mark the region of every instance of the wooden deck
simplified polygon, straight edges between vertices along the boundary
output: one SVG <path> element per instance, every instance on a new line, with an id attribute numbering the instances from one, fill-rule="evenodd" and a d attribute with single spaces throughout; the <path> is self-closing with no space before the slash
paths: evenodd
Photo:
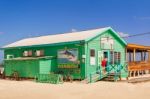
<path id="1" fill-rule="evenodd" d="M 129 77 L 133 77 L 145 74 L 150 73 L 150 62 L 141 61 L 139 62 L 132 62 L 128 63 L 128 65 Z"/>
<path id="2" fill-rule="evenodd" d="M 150 81 L 150 77 L 142 77 L 138 78 L 134 78 L 130 80 L 128 80 L 128 83 L 137 83 Z"/>

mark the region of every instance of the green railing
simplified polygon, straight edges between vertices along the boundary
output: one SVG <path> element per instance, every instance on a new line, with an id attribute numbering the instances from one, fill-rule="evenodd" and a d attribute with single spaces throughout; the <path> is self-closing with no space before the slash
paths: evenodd
<path id="1" fill-rule="evenodd" d="M 55 84 L 59 84 L 63 83 L 63 76 L 59 74 L 55 74 L 51 73 L 52 74 L 38 74 L 36 78 L 36 81 L 42 83 L 48 83 Z"/>
<path id="2" fill-rule="evenodd" d="M 123 72 L 128 72 L 127 69 L 127 64 L 123 65 L 117 64 L 113 64 L 115 65 L 110 65 L 106 67 L 106 72 L 104 75 L 103 72 L 102 68 L 98 69 L 98 71 L 91 73 L 88 78 L 90 83 L 95 82 L 104 78 L 113 73 L 114 79 L 116 82 L 118 80 L 121 75 L 122 72 L 125 71 Z"/>

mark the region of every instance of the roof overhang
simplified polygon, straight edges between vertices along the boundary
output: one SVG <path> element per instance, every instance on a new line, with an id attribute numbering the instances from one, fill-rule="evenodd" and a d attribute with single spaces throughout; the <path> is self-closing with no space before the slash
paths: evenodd
<path id="1" fill-rule="evenodd" d="M 145 50 L 150 51 L 150 46 L 146 46 L 137 44 L 128 43 L 127 45 L 127 49 L 131 50 L 132 49 L 141 50 Z"/>
<path id="2" fill-rule="evenodd" d="M 110 27 L 106 28 L 105 30 L 101 31 L 102 32 L 93 37 L 87 39 L 84 41 L 90 41 L 95 38 L 99 36 L 104 34 L 105 32 L 110 31 L 122 42 L 122 45 L 123 43 L 126 47 L 127 43 L 115 30 L 114 30 Z"/>
<path id="3" fill-rule="evenodd" d="M 4 48 L 0 48 L 0 50 L 11 49 L 17 49 L 28 48 L 39 47 L 52 46 L 66 45 L 71 44 L 81 44 L 81 46 L 84 42 L 84 40 L 80 40 L 82 41 L 76 41 L 68 42 L 64 42 L 51 44 L 46 44 L 38 45 L 26 46 L 22 46 L 10 47 Z"/>

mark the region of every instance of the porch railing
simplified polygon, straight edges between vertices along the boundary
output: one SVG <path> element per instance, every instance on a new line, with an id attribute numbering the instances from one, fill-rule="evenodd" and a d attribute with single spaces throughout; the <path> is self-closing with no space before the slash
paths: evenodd
<path id="1" fill-rule="evenodd" d="M 128 72 L 127 68 L 127 64 L 123 65 L 119 65 L 115 64 L 116 65 L 110 65 L 106 67 L 106 72 L 104 75 L 102 69 L 100 69 L 97 71 L 90 74 L 89 78 L 88 78 L 90 83 L 95 82 L 104 78 L 108 76 L 113 74 L 114 81 L 117 81 L 121 75 L 122 71 L 127 72 Z"/>
<path id="2" fill-rule="evenodd" d="M 146 71 L 150 73 L 150 62 L 142 61 L 138 62 L 130 62 L 128 68 L 129 73 L 129 77 L 133 77 L 141 75 L 139 74 L 143 75 Z"/>

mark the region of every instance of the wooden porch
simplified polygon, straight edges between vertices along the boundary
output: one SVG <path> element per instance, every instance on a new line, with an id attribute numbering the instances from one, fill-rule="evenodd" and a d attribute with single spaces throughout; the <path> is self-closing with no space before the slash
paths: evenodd
<path id="1" fill-rule="evenodd" d="M 129 77 L 136 77 L 147 74 L 150 74 L 150 46 L 146 46 L 134 44 L 129 44 L 127 45 L 126 54 L 126 58 L 128 65 Z"/>

